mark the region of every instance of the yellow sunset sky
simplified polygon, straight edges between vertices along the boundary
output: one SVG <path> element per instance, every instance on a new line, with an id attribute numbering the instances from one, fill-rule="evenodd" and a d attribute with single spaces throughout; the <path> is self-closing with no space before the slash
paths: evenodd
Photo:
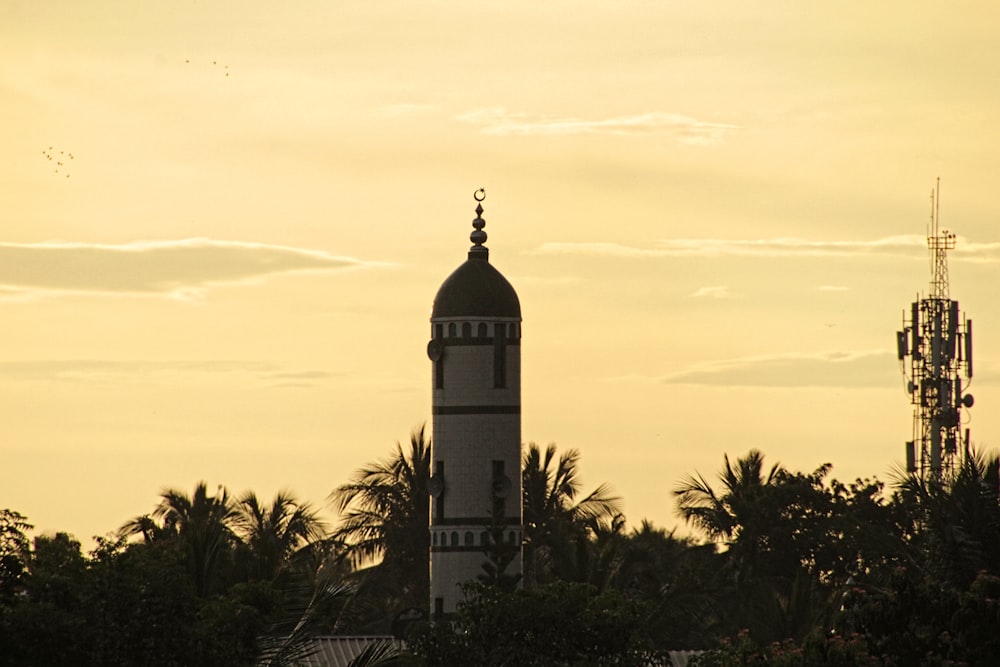
<path id="1" fill-rule="evenodd" d="M 68 531 L 85 542 L 153 509 L 164 486 L 190 491 L 199 480 L 268 498 L 283 487 L 318 505 L 359 466 L 380 458 L 430 416 L 429 314 L 437 287 L 466 257 L 477 188 L 483 187 L 491 261 L 518 290 L 523 310 L 523 440 L 580 450 L 584 487 L 607 482 L 623 497 L 630 524 L 677 525 L 671 488 L 688 473 L 715 476 L 723 461 L 759 447 L 770 461 L 806 472 L 831 461 L 835 478 L 888 477 L 911 437 L 911 412 L 894 349 L 903 309 L 928 288 L 929 192 L 941 177 L 941 224 L 959 235 L 950 257 L 951 293 L 976 325 L 975 405 L 965 416 L 980 449 L 1000 447 L 1000 311 L 997 307 L 1000 204 L 1000 8 L 995 2 L 745 1 L 528 2 L 0 0 L 0 505 L 24 513 L 39 531 Z"/>

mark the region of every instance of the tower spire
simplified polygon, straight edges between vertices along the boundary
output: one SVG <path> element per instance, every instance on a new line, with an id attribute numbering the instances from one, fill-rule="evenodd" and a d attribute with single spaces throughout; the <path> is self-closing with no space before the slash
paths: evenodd
<path id="1" fill-rule="evenodd" d="M 477 216 L 472 222 L 474 230 L 470 235 L 470 239 L 474 244 L 470 249 L 468 256 L 469 259 L 480 259 L 488 261 L 489 251 L 483 244 L 487 239 L 487 234 L 484 230 L 486 222 L 482 217 L 484 210 L 481 203 L 485 198 L 485 188 L 480 188 L 474 194 L 474 199 L 478 202 L 475 211 Z"/>

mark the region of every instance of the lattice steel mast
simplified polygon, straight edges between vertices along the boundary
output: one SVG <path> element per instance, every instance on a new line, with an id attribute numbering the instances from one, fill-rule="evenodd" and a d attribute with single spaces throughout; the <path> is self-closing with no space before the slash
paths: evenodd
<path id="1" fill-rule="evenodd" d="M 931 193 L 931 218 L 927 236 L 932 274 L 929 296 L 912 302 L 908 319 L 905 310 L 903 316 L 903 330 L 897 332 L 897 350 L 907 391 L 914 406 L 913 427 L 913 440 L 906 442 L 906 470 L 926 480 L 941 480 L 952 475 L 961 456 L 969 451 L 969 428 L 962 435 L 963 411 L 973 405 L 973 396 L 967 393 L 968 385 L 973 375 L 972 354 L 972 321 L 960 316 L 958 301 L 950 300 L 947 251 L 955 247 L 955 234 L 939 228 L 940 180 Z"/>

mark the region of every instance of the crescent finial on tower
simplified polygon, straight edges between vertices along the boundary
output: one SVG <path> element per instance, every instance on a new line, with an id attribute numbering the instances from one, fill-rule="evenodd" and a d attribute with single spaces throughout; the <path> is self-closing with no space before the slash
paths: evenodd
<path id="1" fill-rule="evenodd" d="M 468 255 L 469 259 L 479 259 L 488 260 L 488 248 L 482 245 L 487 239 L 487 234 L 484 229 L 486 223 L 482 216 L 484 210 L 481 203 L 485 198 L 485 188 L 480 188 L 474 194 L 474 199 L 478 202 L 475 211 L 477 216 L 472 223 L 474 230 L 470 235 L 470 239 L 474 244 L 470 250 Z"/>

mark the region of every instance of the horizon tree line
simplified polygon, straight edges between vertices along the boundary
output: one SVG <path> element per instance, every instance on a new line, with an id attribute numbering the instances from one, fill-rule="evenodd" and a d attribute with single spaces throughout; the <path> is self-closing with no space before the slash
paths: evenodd
<path id="1" fill-rule="evenodd" d="M 973 452 L 949 480 L 925 481 L 900 472 L 890 490 L 874 477 L 845 484 L 830 478 L 830 463 L 804 474 L 766 463 L 757 449 L 724 464 L 714 483 L 695 471 L 672 489 L 679 516 L 705 538 L 679 537 L 646 521 L 628 530 L 621 501 L 604 483 L 585 494 L 579 476 L 580 452 L 527 443 L 523 453 L 523 573 L 520 582 L 505 580 L 495 568 L 469 584 L 469 600 L 449 624 L 428 625 L 408 611 L 425 610 L 429 601 L 427 516 L 430 445 L 421 426 L 385 458 L 362 467 L 327 498 L 341 518 L 334 529 L 321 519 L 316 507 L 282 490 L 268 503 L 249 491 L 235 498 L 221 485 L 212 493 L 203 481 L 190 494 L 166 488 L 153 512 L 129 520 L 84 558 L 78 542 L 64 533 L 27 540 L 30 523 L 14 510 L 0 510 L 0 647 L 0 665 L 63 664 L 293 665 L 302 660 L 316 634 L 407 634 L 411 648 L 407 655 L 383 645 L 360 657 L 360 664 L 524 664 L 534 654 L 545 664 L 649 664 L 666 650 L 703 649 L 699 665 L 995 664 L 1000 649 L 1000 460 Z M 602 641 L 543 644 L 572 599 L 577 625 Z M 505 643 L 492 634 L 501 610 L 511 639 Z M 504 650 L 522 662 L 503 663 Z"/>

